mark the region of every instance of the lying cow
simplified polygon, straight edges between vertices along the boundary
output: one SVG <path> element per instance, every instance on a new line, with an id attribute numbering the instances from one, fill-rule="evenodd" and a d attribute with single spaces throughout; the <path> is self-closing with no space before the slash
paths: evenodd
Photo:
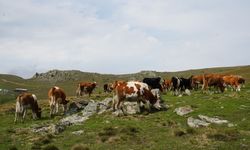
<path id="1" fill-rule="evenodd" d="M 120 82 L 119 81 L 115 83 L 115 85 L 114 94 L 112 108 L 113 106 L 113 111 L 115 111 L 117 107 L 118 111 L 120 108 L 125 115 L 125 113 L 123 109 L 123 105 L 124 101 L 136 101 L 138 106 L 138 112 L 140 112 L 140 103 L 147 104 L 149 109 L 150 109 L 150 104 L 154 106 L 157 109 L 161 109 L 160 102 L 159 90 L 157 89 L 150 90 L 147 84 L 140 82 L 135 81 L 125 82 L 124 81 Z"/>
<path id="2" fill-rule="evenodd" d="M 29 93 L 23 93 L 19 95 L 16 100 L 16 109 L 15 118 L 14 122 L 16 123 L 19 117 L 20 119 L 21 117 L 21 122 L 23 122 L 24 118 L 25 118 L 27 109 L 29 108 L 33 111 L 32 112 L 33 119 L 41 118 L 41 109 L 38 105 L 37 101 L 37 97 L 33 94 Z"/>
<path id="3" fill-rule="evenodd" d="M 59 105 L 61 104 L 63 106 L 63 110 L 64 114 L 66 113 L 68 100 L 66 100 L 66 95 L 64 91 L 60 88 L 56 86 L 55 86 L 51 88 L 48 93 L 50 108 L 50 117 L 51 117 L 56 114 L 58 113 Z"/>
<path id="4" fill-rule="evenodd" d="M 162 93 L 163 91 L 163 89 L 160 82 L 161 80 L 161 78 L 159 77 L 155 78 L 144 78 L 142 82 L 147 84 L 151 89 L 159 89 Z"/>
<path id="5" fill-rule="evenodd" d="M 84 93 L 89 95 L 89 97 L 90 97 L 93 91 L 97 85 L 96 82 L 82 82 L 78 84 L 77 93 L 76 91 L 77 96 L 82 96 L 83 94 Z"/>

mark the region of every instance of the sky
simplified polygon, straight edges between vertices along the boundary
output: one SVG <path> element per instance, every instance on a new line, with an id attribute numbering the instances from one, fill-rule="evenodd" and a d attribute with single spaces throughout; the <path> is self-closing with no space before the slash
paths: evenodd
<path id="1" fill-rule="evenodd" d="M 250 0 L 244 0 L 128 0 L 18 0 L 0 0 L 0 74 L 12 74 L 27 78 L 32 77 L 36 72 L 41 73 L 54 69 L 65 70 L 82 70 L 80 71 L 114 74 L 135 73 L 143 70 L 166 71 L 175 71 L 204 68 L 227 66 L 250 65 L 250 8 Z"/>

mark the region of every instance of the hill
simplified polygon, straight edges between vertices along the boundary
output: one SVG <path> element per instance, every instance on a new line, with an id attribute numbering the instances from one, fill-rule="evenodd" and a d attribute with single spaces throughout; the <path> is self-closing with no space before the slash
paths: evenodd
<path id="1" fill-rule="evenodd" d="M 112 82 L 116 80 L 141 80 L 145 77 L 156 77 L 160 76 L 164 79 L 167 78 L 171 78 L 172 76 L 187 77 L 197 74 L 208 73 L 234 74 L 243 76 L 246 80 L 250 80 L 250 66 L 238 66 L 234 67 L 228 67 L 208 68 L 192 70 L 181 71 L 175 72 L 168 72 L 146 71 L 142 71 L 137 73 L 116 75 L 114 74 L 105 74 L 86 72 L 82 72 L 78 70 L 65 70 L 67 71 L 59 70 L 51 70 L 45 73 L 35 73 L 33 77 L 29 79 L 24 79 L 20 77 L 12 75 L 0 74 L 0 89 L 5 89 L 10 92 L 4 93 L 0 93 L 0 104 L 6 102 L 15 100 L 16 93 L 11 92 L 16 88 L 22 88 L 27 89 L 31 92 L 36 94 L 40 99 L 47 99 L 47 92 L 50 87 L 56 85 L 61 87 L 67 91 L 67 95 L 74 97 L 77 84 L 81 81 L 95 81 L 98 83 L 98 87 L 96 90 L 97 93 L 101 93 L 103 84 L 106 83 Z"/>

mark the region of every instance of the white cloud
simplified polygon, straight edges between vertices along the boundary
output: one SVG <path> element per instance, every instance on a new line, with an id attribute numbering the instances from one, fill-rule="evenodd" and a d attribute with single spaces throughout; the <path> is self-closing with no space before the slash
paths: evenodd
<path id="1" fill-rule="evenodd" d="M 250 21 L 248 18 L 250 2 L 242 0 L 238 1 L 215 0 L 209 1 L 157 0 L 153 1 L 149 0 L 122 0 L 118 1 L 110 0 L 101 1 L 97 0 L 71 1 L 32 1 L 28 0 L 20 1 L 6 1 L 0 0 L 0 57 L 5 63 L 0 65 L 0 73 L 12 73 L 21 75 L 28 78 L 36 72 L 40 72 L 55 68 L 58 69 L 79 69 L 85 71 L 91 71 L 103 73 L 123 73 L 136 72 L 142 70 L 150 70 L 168 71 L 218 66 L 241 65 L 249 64 L 249 60 L 247 57 L 249 53 L 248 49 L 250 41 Z"/>

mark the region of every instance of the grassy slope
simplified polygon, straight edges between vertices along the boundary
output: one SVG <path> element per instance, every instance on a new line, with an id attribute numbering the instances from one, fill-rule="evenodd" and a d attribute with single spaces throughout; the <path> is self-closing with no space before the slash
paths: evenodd
<path id="1" fill-rule="evenodd" d="M 146 115 L 144 114 L 131 116 L 117 117 L 111 115 L 107 113 L 102 115 L 98 115 L 94 116 L 82 125 L 78 125 L 67 128 L 64 132 L 58 135 L 41 135 L 30 132 L 29 128 L 37 124 L 42 124 L 54 122 L 62 117 L 60 116 L 52 120 L 48 118 L 49 107 L 46 100 L 39 101 L 43 108 L 43 120 L 32 121 L 29 116 L 25 123 L 13 125 L 14 113 L 14 102 L 12 102 L 0 105 L 0 149 L 8 149 L 12 144 L 21 149 L 29 149 L 37 147 L 46 147 L 50 145 L 54 145 L 61 149 L 68 149 L 78 143 L 83 144 L 91 149 L 250 149 L 250 88 L 249 83 L 240 93 L 228 91 L 222 94 L 212 94 L 214 95 L 203 94 L 199 91 L 192 93 L 192 96 L 177 97 L 173 96 L 169 93 L 161 95 L 165 102 L 171 106 L 170 110 L 153 113 Z M 186 121 L 187 117 L 191 116 L 196 117 L 200 114 L 211 116 L 218 116 L 229 121 L 236 125 L 230 128 L 225 125 L 213 125 L 207 128 L 191 129 L 187 126 Z M 0 76 L 0 77 L 19 84 L 24 84 L 24 88 L 32 89 L 32 91 L 47 94 L 47 88 L 54 84 L 48 83 L 42 85 L 40 81 L 26 80 L 12 76 Z M 206 72 L 213 72 L 230 73 L 243 75 L 247 79 L 249 79 L 250 67 L 234 67 L 232 68 L 213 68 L 212 71 L 208 69 Z M 196 110 L 184 117 L 177 116 L 173 111 L 176 107 L 190 105 Z M 189 77 L 190 74 L 199 74 L 204 70 L 196 70 L 194 71 L 186 71 L 175 74 Z M 61 84 L 67 92 L 71 90 L 73 94 L 75 86 L 68 86 L 72 82 Z M 16 83 L 4 83 L 0 80 L 1 87 L 8 87 L 15 88 Z M 110 97 L 111 95 L 101 95 L 96 92 L 91 99 Z M 78 136 L 71 134 L 71 131 L 84 130 L 84 134 Z M 170 73 L 163 77 L 175 75 Z M 123 75 L 127 78 L 132 78 L 128 75 Z"/>

